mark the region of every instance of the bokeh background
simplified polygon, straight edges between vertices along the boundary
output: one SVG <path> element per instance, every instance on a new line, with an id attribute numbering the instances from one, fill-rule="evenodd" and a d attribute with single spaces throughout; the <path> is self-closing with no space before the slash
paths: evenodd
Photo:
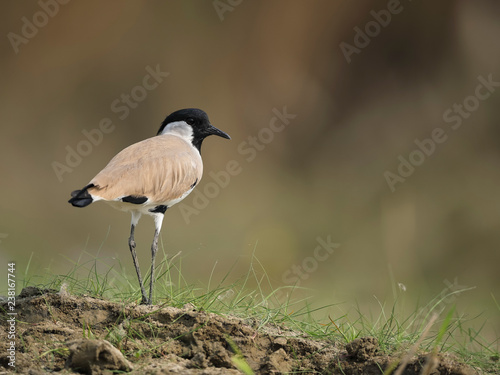
<path id="1" fill-rule="evenodd" d="M 210 199 L 207 207 L 186 219 L 182 211 L 196 206 L 194 193 L 166 214 L 161 240 L 166 254 L 181 252 L 183 272 L 188 281 L 206 286 L 212 272 L 220 278 L 232 268 L 230 280 L 243 276 L 255 254 L 276 288 L 287 284 L 296 266 L 307 266 L 300 283 L 318 306 L 335 303 L 347 312 L 354 306 L 377 310 L 379 302 L 403 296 L 406 301 L 427 301 L 453 287 L 475 289 L 462 293 L 454 300 L 461 314 L 472 317 L 480 313 L 479 326 L 487 319 L 487 333 L 495 339 L 500 331 L 499 309 L 500 253 L 500 146 L 500 88 L 495 88 L 455 130 L 442 118 L 446 111 L 475 93 L 479 75 L 500 83 L 500 4 L 493 0 L 402 1 L 386 26 L 375 29 L 373 13 L 388 8 L 388 1 L 208 1 L 202 2 L 158 1 L 70 1 L 65 4 L 43 1 L 1 2 L 0 76 L 1 172 L 0 265 L 15 260 L 20 274 L 32 255 L 31 273 L 66 273 L 84 252 L 102 257 L 111 266 L 120 261 L 133 278 L 135 274 L 127 245 L 130 217 L 101 203 L 79 210 L 66 203 L 70 192 L 85 185 L 116 153 L 128 145 L 154 135 L 164 117 L 178 108 L 199 107 L 208 112 L 213 124 L 233 136 L 231 141 L 213 137 L 203 143 L 205 175 L 198 189 L 202 194 L 217 172 L 225 169 L 228 161 L 237 161 L 240 171 Z M 429 138 L 436 127 L 444 129 L 448 138 L 407 178 L 390 189 L 383 173 L 397 173 L 399 155 L 406 159 L 417 147 L 414 140 Z M 110 118 L 115 128 L 58 179 L 53 163 L 65 163 L 69 147 L 74 150 L 85 138 L 82 131 L 96 129 L 103 118 Z M 123 118 L 111 104 L 142 84 L 148 66 L 170 74 Z M 152 219 L 142 218 L 136 236 L 142 266 L 146 272 L 153 229 Z M 364 30 L 368 23 L 372 28 L 369 43 L 346 59 L 340 43 L 355 45 L 356 28 Z M 341 245 L 325 260 L 313 263 L 317 236 Z M 296 117 L 281 131 L 268 138 L 271 119 L 284 108 Z M 255 147 L 254 159 L 248 162 L 249 136 L 267 141 Z M 34 30 L 25 24 L 32 22 L 42 25 Z"/>

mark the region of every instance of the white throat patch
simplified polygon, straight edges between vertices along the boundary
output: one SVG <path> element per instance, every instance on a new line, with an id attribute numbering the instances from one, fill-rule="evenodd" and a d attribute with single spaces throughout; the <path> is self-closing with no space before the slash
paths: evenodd
<path id="1" fill-rule="evenodd" d="M 193 131 L 191 126 L 189 125 L 184 121 L 176 121 L 178 122 L 174 122 L 167 124 L 163 130 L 162 129 L 161 135 L 170 134 L 176 135 L 184 139 L 190 143 L 191 145 L 193 138 Z"/>

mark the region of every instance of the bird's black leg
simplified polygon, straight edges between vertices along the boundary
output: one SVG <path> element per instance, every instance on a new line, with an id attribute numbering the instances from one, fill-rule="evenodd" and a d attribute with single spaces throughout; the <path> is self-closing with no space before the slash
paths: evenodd
<path id="1" fill-rule="evenodd" d="M 159 234 L 161 230 L 162 223 L 164 216 L 164 214 L 168 207 L 165 205 L 160 205 L 148 211 L 154 214 L 155 226 L 155 232 L 153 242 L 151 248 L 152 260 L 150 276 L 150 284 L 149 299 L 150 303 L 152 303 L 154 283 L 155 258 L 158 248 L 158 242 Z"/>
<path id="2" fill-rule="evenodd" d="M 132 256 L 134 264 L 140 285 L 142 295 L 142 299 L 141 304 L 149 304 L 152 302 L 151 301 L 147 299 L 146 293 L 144 287 L 142 278 L 136 253 L 135 249 L 136 245 L 134 238 L 135 225 L 133 223 L 131 226 L 131 231 L 129 239 L 129 246 Z"/>
<path id="3" fill-rule="evenodd" d="M 153 292 L 154 280 L 155 260 L 155 259 L 158 248 L 158 239 L 160 231 L 161 230 L 157 229 L 155 231 L 153 242 L 151 248 L 152 260 L 150 278 L 150 285 L 149 298 L 150 304 L 152 301 Z"/>

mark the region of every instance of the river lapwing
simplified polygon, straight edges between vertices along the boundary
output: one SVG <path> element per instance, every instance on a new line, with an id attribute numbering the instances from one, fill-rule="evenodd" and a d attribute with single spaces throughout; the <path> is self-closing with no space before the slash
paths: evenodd
<path id="1" fill-rule="evenodd" d="M 156 136 L 131 145 L 120 152 L 83 188 L 72 192 L 69 202 L 76 207 L 85 207 L 96 201 L 105 201 L 117 209 L 131 212 L 131 230 L 128 242 L 142 293 L 142 304 L 152 304 L 155 264 L 155 257 L 157 252 L 159 235 L 166 210 L 183 199 L 192 191 L 202 178 L 203 166 L 201 156 L 202 141 L 211 134 L 230 139 L 228 134 L 212 126 L 206 113 L 199 109 L 190 108 L 176 111 L 165 118 Z M 134 230 L 142 214 L 153 216 L 155 223 L 155 232 L 151 249 L 152 261 L 150 275 L 150 283 L 149 298 L 146 294 L 135 249 Z"/>

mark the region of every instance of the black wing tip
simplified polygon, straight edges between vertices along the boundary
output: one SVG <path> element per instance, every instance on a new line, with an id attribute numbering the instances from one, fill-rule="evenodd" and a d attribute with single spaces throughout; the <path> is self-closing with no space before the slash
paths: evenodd
<path id="1" fill-rule="evenodd" d="M 90 196 L 90 198 L 78 198 L 74 197 L 76 198 L 71 198 L 68 202 L 74 206 L 75 207 L 85 207 L 89 205 L 93 202 L 93 200 Z"/>
<path id="2" fill-rule="evenodd" d="M 94 186 L 94 184 L 89 184 L 82 189 L 80 190 L 76 190 L 72 192 L 71 193 L 72 198 L 67 201 L 75 207 L 85 207 L 89 205 L 93 202 L 93 198 L 91 196 L 88 192 L 87 189 Z"/>
<path id="3" fill-rule="evenodd" d="M 71 192 L 71 197 L 73 197 L 73 198 L 77 196 L 82 190 L 75 190 Z"/>
<path id="4" fill-rule="evenodd" d="M 128 195 L 130 196 L 125 196 L 122 198 L 121 199 L 123 202 L 135 204 L 141 204 L 145 203 L 148 199 L 148 198 L 144 196 L 140 196 Z"/>

